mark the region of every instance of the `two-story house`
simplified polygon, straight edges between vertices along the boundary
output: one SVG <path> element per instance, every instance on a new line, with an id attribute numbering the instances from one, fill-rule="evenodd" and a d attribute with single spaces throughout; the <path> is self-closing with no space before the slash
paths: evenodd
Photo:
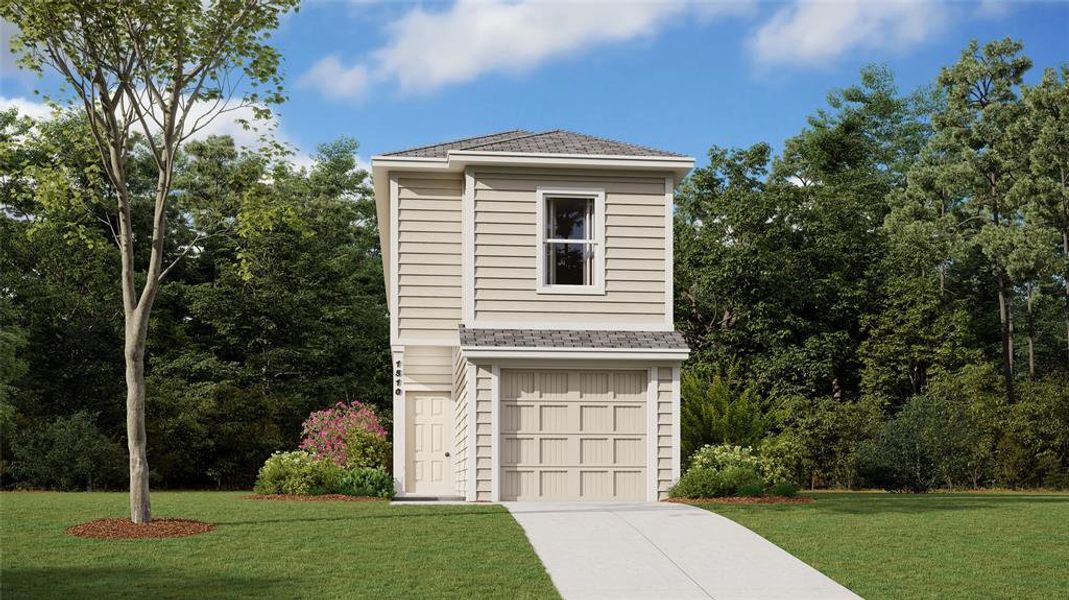
<path id="1" fill-rule="evenodd" d="M 673 325 L 673 187 L 694 165 L 691 157 L 559 130 L 540 133 L 516 130 L 415 148 L 373 157 L 372 165 L 389 308 L 394 376 L 394 471 L 400 496 L 459 496 L 472 501 L 525 500 L 654 500 L 662 497 L 679 475 L 679 369 L 689 350 Z"/>

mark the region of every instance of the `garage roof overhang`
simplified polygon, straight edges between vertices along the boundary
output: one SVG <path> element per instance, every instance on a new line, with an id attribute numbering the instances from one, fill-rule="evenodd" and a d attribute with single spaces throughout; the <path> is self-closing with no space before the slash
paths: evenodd
<path id="1" fill-rule="evenodd" d="M 473 359 L 485 358 L 582 359 L 643 360 L 682 361 L 689 357 L 689 349 L 680 334 L 674 331 L 569 330 L 472 328 L 461 325 L 459 329 L 460 346 L 466 358 Z"/>
<path id="2" fill-rule="evenodd" d="M 647 349 L 593 348 L 583 349 L 561 348 L 551 348 L 465 347 L 461 347 L 465 358 L 470 359 L 554 359 L 587 360 L 668 361 L 683 361 L 689 357 L 689 350 L 665 350 L 655 351 Z"/>

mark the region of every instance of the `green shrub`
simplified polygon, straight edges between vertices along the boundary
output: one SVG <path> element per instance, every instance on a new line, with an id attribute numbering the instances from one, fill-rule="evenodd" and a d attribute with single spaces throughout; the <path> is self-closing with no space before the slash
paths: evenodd
<path id="1" fill-rule="evenodd" d="M 95 415 L 80 411 L 68 417 L 59 417 L 47 422 L 34 424 L 22 431 L 17 431 L 11 442 L 12 457 L 11 470 L 14 477 L 20 484 L 32 487 L 56 489 L 68 491 L 116 488 L 122 485 L 125 459 L 123 449 L 119 444 L 102 433 L 95 425 Z"/>
<path id="2" fill-rule="evenodd" d="M 391 444 L 381 435 L 361 429 L 353 429 L 346 438 L 346 451 L 347 455 L 346 464 L 348 468 L 364 467 L 379 468 L 389 471 L 392 455 Z"/>
<path id="3" fill-rule="evenodd" d="M 717 444 L 733 444 L 748 445 L 756 443 L 764 434 L 770 421 L 760 408 L 761 402 L 756 386 L 752 382 L 740 383 L 740 371 L 735 365 L 723 372 L 712 375 L 706 368 L 696 371 L 689 369 L 684 371 L 681 378 L 681 451 L 684 458 L 689 457 L 704 445 Z"/>
<path id="4" fill-rule="evenodd" d="M 764 439 L 759 446 L 757 454 L 761 474 L 766 481 L 774 483 L 796 483 L 802 480 L 807 460 L 807 454 L 803 443 L 793 432 L 787 431 Z"/>
<path id="5" fill-rule="evenodd" d="M 742 497 L 761 497 L 764 493 L 764 486 L 759 482 L 755 483 L 747 483 L 741 486 L 737 491 L 735 495 Z"/>
<path id="6" fill-rule="evenodd" d="M 669 492 L 670 497 L 681 498 L 697 498 L 720 497 L 737 495 L 741 492 L 757 488 L 756 496 L 760 494 L 765 486 L 756 468 L 748 465 L 734 465 L 721 470 L 717 470 L 706 468 L 692 468 L 686 472 Z"/>
<path id="7" fill-rule="evenodd" d="M 798 495 L 799 491 L 799 487 L 793 483 L 782 482 L 774 484 L 768 490 L 769 495 L 787 497 L 794 497 Z"/>
<path id="8" fill-rule="evenodd" d="M 341 477 L 335 492 L 348 495 L 387 498 L 393 497 L 395 491 L 393 478 L 386 470 L 380 467 L 357 467 L 346 470 Z"/>
<path id="9" fill-rule="evenodd" d="M 268 458 L 259 472 L 254 490 L 257 494 L 319 495 L 333 492 L 338 489 L 344 473 L 342 468 L 335 465 L 329 460 L 318 460 L 305 450 L 291 452 L 277 452 Z"/>
<path id="10" fill-rule="evenodd" d="M 749 467 L 756 471 L 760 471 L 760 462 L 749 447 L 743 447 L 732 445 L 706 445 L 697 450 L 690 459 L 689 469 L 707 469 L 715 471 L 725 470 L 730 467 L 743 466 Z"/>

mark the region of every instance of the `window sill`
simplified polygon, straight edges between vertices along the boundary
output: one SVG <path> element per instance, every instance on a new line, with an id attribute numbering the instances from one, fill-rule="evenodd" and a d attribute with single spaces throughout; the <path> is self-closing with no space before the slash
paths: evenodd
<path id="1" fill-rule="evenodd" d="M 536 290 L 536 294 L 557 295 L 605 295 L 605 290 L 603 286 L 538 286 Z"/>

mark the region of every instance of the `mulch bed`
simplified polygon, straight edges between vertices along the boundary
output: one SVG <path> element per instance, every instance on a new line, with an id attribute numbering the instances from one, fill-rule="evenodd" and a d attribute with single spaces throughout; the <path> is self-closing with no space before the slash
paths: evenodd
<path id="1" fill-rule="evenodd" d="M 251 494 L 240 497 L 249 500 L 282 500 L 312 502 L 321 501 L 371 502 L 386 502 L 386 499 L 374 497 L 356 496 L 351 496 L 339 494 L 309 495 L 276 494 L 264 495 Z"/>
<path id="2" fill-rule="evenodd" d="M 672 498 L 665 500 L 668 502 L 687 504 L 717 504 L 740 505 L 765 504 L 807 504 L 813 502 L 814 499 L 810 496 L 796 496 L 792 497 L 782 496 L 761 496 L 759 497 L 725 497 L 703 498 Z"/>
<path id="3" fill-rule="evenodd" d="M 69 535 L 86 538 L 103 539 L 139 539 L 152 538 L 156 539 L 186 537 L 212 531 L 215 526 L 209 523 L 194 520 L 173 518 L 163 518 L 155 519 L 146 524 L 136 524 L 125 518 L 103 518 L 73 526 L 65 530 Z"/>

